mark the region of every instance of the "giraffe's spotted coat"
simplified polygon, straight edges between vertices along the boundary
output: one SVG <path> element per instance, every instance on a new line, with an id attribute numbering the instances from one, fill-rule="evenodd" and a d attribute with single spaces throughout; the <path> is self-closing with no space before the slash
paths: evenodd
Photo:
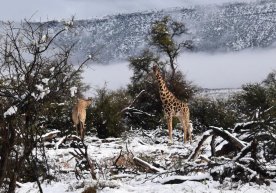
<path id="1" fill-rule="evenodd" d="M 190 114 L 188 104 L 177 99 L 168 89 L 159 69 L 155 64 L 153 67 L 153 71 L 159 85 L 159 88 L 160 96 L 165 117 L 167 119 L 167 123 L 169 131 L 169 135 L 171 142 L 172 140 L 172 119 L 173 117 L 177 117 L 180 121 L 182 125 L 184 133 L 183 139 L 186 144 L 187 138 L 188 133 L 190 142 L 192 140 L 191 135 L 191 130 L 189 122 L 190 122 Z"/>

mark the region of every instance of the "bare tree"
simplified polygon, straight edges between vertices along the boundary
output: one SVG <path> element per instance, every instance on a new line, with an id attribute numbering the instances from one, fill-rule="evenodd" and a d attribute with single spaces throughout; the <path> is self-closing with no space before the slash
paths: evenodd
<path id="1" fill-rule="evenodd" d="M 67 47 L 58 47 L 55 43 L 56 38 L 62 33 L 68 33 L 73 24 L 73 21 L 66 22 L 63 28 L 58 31 L 54 32 L 49 31 L 47 23 L 38 23 L 34 24 L 26 20 L 20 24 L 21 25 L 9 22 L 4 24 L 0 36 L 0 101 L 1 101 L 0 114 L 0 189 L 10 193 L 15 191 L 17 181 L 19 177 L 19 172 L 24 164 L 31 163 L 33 158 L 32 154 L 33 150 L 37 148 L 41 136 L 47 127 L 47 117 L 50 113 L 52 104 L 60 103 L 70 99 L 72 88 L 81 88 L 81 79 L 80 75 L 84 66 L 92 57 L 88 56 L 83 62 L 77 65 L 73 64 L 70 59 L 74 45 Z"/>

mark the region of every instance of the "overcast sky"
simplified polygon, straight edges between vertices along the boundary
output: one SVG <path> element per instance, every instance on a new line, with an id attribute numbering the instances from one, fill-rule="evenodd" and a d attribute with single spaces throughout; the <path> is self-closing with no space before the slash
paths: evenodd
<path id="1" fill-rule="evenodd" d="M 56 19 L 56 20 L 67 19 L 74 15 L 78 19 L 87 19 L 106 16 L 107 15 L 113 15 L 119 13 L 128 13 L 140 11 L 153 10 L 157 10 L 174 7 L 184 7 L 189 6 L 193 4 L 207 4 L 214 3 L 219 4 L 227 2 L 231 2 L 236 1 L 243 2 L 258 1 L 256 0 L 0 0 L 0 20 L 19 21 L 26 19 L 32 18 L 33 21 L 44 21 Z"/>

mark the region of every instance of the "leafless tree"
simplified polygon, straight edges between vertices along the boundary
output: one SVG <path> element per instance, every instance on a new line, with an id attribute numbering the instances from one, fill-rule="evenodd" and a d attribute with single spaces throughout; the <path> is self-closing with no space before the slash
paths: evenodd
<path id="1" fill-rule="evenodd" d="M 20 24 L 8 22 L 3 24 L 0 34 L 0 138 L 0 189 L 10 193 L 15 192 L 16 183 L 19 179 L 20 171 L 22 167 L 33 161 L 33 151 L 37 149 L 40 138 L 47 126 L 47 117 L 50 113 L 52 104 L 56 104 L 71 97 L 70 88 L 75 87 L 80 87 L 80 74 L 84 66 L 92 57 L 88 56 L 81 64 L 73 64 L 71 61 L 72 50 L 74 45 L 67 47 L 60 47 L 54 42 L 61 33 L 69 33 L 74 21 L 65 22 L 64 27 L 57 31 L 53 32 L 49 30 L 48 23 L 32 23 L 26 20 Z"/>

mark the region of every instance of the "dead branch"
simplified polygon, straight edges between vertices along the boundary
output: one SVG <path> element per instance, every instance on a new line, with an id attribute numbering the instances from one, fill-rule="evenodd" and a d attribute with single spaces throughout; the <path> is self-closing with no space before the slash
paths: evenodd
<path id="1" fill-rule="evenodd" d="M 252 142 L 246 146 L 242 149 L 240 153 L 239 152 L 237 156 L 233 158 L 233 161 L 237 161 L 242 158 L 248 153 L 251 151 L 253 143 Z"/>
<path id="2" fill-rule="evenodd" d="M 157 168 L 145 161 L 137 157 L 134 157 L 133 159 L 136 164 L 152 172 L 157 173 L 162 172 L 162 170 L 158 168 Z"/>
<path id="3" fill-rule="evenodd" d="M 55 148 L 58 149 L 60 145 L 66 141 L 67 140 L 74 140 L 81 141 L 80 137 L 79 137 L 75 135 L 68 135 L 70 136 L 65 136 L 59 139 L 59 141 L 55 144 Z"/>
<path id="4" fill-rule="evenodd" d="M 207 139 L 213 134 L 212 130 L 209 130 L 205 132 L 204 133 L 196 148 L 194 149 L 193 153 L 189 156 L 188 161 L 193 160 L 198 156 L 200 149 L 203 144 L 206 140 Z"/>
<path id="5" fill-rule="evenodd" d="M 60 134 L 60 131 L 59 130 L 55 130 L 55 131 L 50 132 L 43 135 L 41 137 L 42 142 L 46 141 L 50 141 L 54 139 L 56 137 L 59 132 Z"/>
<path id="6" fill-rule="evenodd" d="M 134 109 L 132 108 L 131 108 L 137 100 L 142 94 L 143 92 L 144 94 L 145 90 L 142 90 L 134 99 L 131 103 L 131 104 L 126 107 L 119 112 L 122 113 L 130 109 Z"/>
<path id="7" fill-rule="evenodd" d="M 85 163 L 85 168 L 89 170 L 92 177 L 92 179 L 96 180 L 97 179 L 96 177 L 95 168 L 93 163 L 88 154 L 88 146 L 86 145 L 82 142 L 82 147 L 84 147 L 84 151 L 83 149 L 81 149 L 80 145 L 76 146 L 78 147 L 74 149 L 74 152 L 69 152 L 72 156 L 76 158 L 76 163 L 77 161 L 75 168 L 75 174 L 77 178 L 80 177 L 80 174 L 83 169 L 82 164 Z M 82 161 L 84 161 L 85 159 L 86 163 Z M 80 138 L 76 136 L 78 139 Z"/>
<path id="8" fill-rule="evenodd" d="M 163 179 L 161 183 L 164 185 L 169 184 L 178 184 L 182 183 L 186 181 L 203 181 L 211 178 L 210 174 L 201 174 L 203 175 L 189 176 L 171 176 L 164 179 Z"/>
<path id="9" fill-rule="evenodd" d="M 215 134 L 222 137 L 224 139 L 229 142 L 233 145 L 240 150 L 244 148 L 246 146 L 246 142 L 244 142 L 240 140 L 227 131 L 222 128 L 211 126 L 210 128 L 213 130 L 214 134 Z"/>
<path id="10" fill-rule="evenodd" d="M 216 156 L 216 142 L 215 144 L 216 140 L 216 137 L 218 136 L 214 135 L 212 136 L 211 145 L 210 143 L 211 147 L 211 154 L 212 156 Z"/>

